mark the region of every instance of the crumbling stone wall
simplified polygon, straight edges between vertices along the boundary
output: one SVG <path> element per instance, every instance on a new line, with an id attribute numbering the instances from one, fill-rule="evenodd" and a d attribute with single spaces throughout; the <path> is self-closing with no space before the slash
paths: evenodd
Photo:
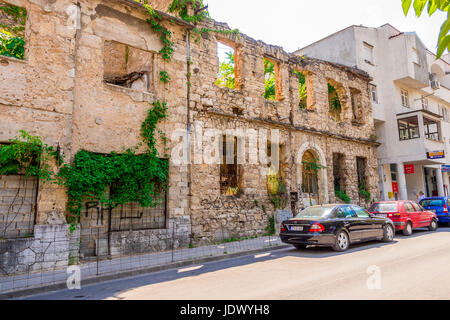
<path id="1" fill-rule="evenodd" d="M 280 166 L 288 193 L 302 194 L 302 155 L 309 150 L 325 168 L 319 170 L 319 203 L 335 202 L 332 170 L 333 152 L 345 153 L 346 190 L 354 203 L 358 201 L 356 157 L 368 158 L 367 168 L 368 186 L 372 195 L 378 195 L 376 147 L 369 138 L 374 132 L 368 88 L 369 76 L 360 71 L 323 61 L 291 55 L 279 47 L 268 45 L 244 35 L 227 34 L 228 26 L 217 22 L 205 22 L 200 27 L 226 31 L 205 33 L 199 37 L 191 31 L 193 26 L 174 18 L 165 19 L 163 23 L 171 32 L 175 51 L 171 62 L 164 61 L 158 53 L 162 47 L 159 35 L 153 32 L 146 21 L 148 17 L 146 10 L 131 0 L 64 0 L 60 1 L 38 0 L 10 0 L 14 4 L 25 7 L 28 11 L 25 61 L 0 56 L 0 142 L 7 141 L 23 129 L 34 135 L 42 136 L 45 143 L 59 147 L 67 162 L 81 149 L 103 154 L 135 147 L 141 142 L 140 128 L 152 103 L 157 100 L 166 101 L 169 108 L 169 117 L 157 126 L 169 139 L 167 147 L 173 151 L 191 142 L 190 157 L 195 160 L 196 127 L 201 125 L 204 131 L 217 130 L 221 136 L 229 130 L 243 132 L 247 160 L 257 152 L 250 148 L 247 130 L 272 133 L 278 129 L 282 154 Z M 222 195 L 220 189 L 220 163 L 208 164 L 203 161 L 177 163 L 171 160 L 170 167 L 166 228 L 158 230 L 118 231 L 98 240 L 108 241 L 111 254 L 118 255 L 164 250 L 170 247 L 186 247 L 189 243 L 204 244 L 224 240 L 231 237 L 248 237 L 265 233 L 271 216 L 275 210 L 267 192 L 267 163 L 243 163 L 241 194 L 233 197 Z M 66 199 L 63 187 L 39 184 L 36 225 L 65 226 Z M 217 41 L 231 45 L 236 51 L 237 91 L 215 85 L 218 70 Z M 278 88 L 277 101 L 264 100 L 264 57 L 276 62 Z M 126 75 L 132 72 L 147 72 L 150 85 L 120 86 L 104 80 L 107 75 Z M 329 80 L 336 81 L 343 104 L 341 121 L 337 122 L 329 116 L 328 85 Z M 294 71 L 304 72 L 308 89 L 307 108 L 299 108 L 299 80 Z M 351 90 L 360 91 L 361 120 L 352 123 Z M 166 11 L 171 0 L 149 2 L 157 9 Z M 159 80 L 161 71 L 167 71 L 172 79 L 167 85 Z M 180 136 L 177 132 L 190 130 L 190 139 Z M 69 243 L 83 245 L 80 239 L 70 238 Z M 164 155 L 164 147 L 161 143 L 157 150 Z M 292 208 L 288 200 L 282 207 Z M 201 144 L 205 149 L 209 143 L 205 140 Z M 70 256 L 75 259 L 78 255 L 71 252 Z"/>
<path id="2" fill-rule="evenodd" d="M 368 161 L 367 169 L 368 187 L 375 198 L 378 193 L 376 169 L 377 164 L 375 147 L 369 138 L 374 132 L 369 93 L 367 89 L 369 78 L 364 72 L 323 61 L 290 55 L 281 48 L 256 41 L 248 36 L 213 32 L 202 36 L 201 40 L 192 43 L 191 53 L 193 62 L 192 91 L 192 122 L 201 122 L 203 129 L 218 129 L 222 132 L 229 129 L 280 130 L 286 156 L 283 165 L 288 193 L 294 192 L 302 194 L 301 182 L 302 154 L 310 150 L 325 168 L 319 171 L 319 203 L 337 202 L 334 194 L 333 152 L 345 153 L 345 188 L 353 203 L 359 203 L 356 157 L 366 157 Z M 191 212 L 193 240 L 200 243 L 219 241 L 224 237 L 244 237 L 264 233 L 267 227 L 268 218 L 274 210 L 267 193 L 267 177 L 260 174 L 261 165 L 245 165 L 243 193 L 240 197 L 227 197 L 220 194 L 218 177 L 219 165 L 202 165 L 192 166 L 192 188 Z M 218 73 L 217 44 L 218 40 L 234 48 L 239 68 L 236 75 L 240 83 L 238 90 L 217 87 L 214 83 Z M 279 67 L 278 86 L 282 91 L 277 94 L 277 102 L 264 99 L 264 56 L 276 62 Z M 341 121 L 337 122 L 329 116 L 328 85 L 330 79 L 336 86 L 342 102 Z M 299 108 L 299 80 L 294 71 L 305 73 L 308 88 L 307 109 Z M 351 92 L 356 90 L 361 93 L 358 99 L 358 121 L 354 121 L 351 99 Z M 211 29 L 230 30 L 226 24 L 211 22 L 202 26 Z M 249 209 L 241 210 L 253 200 L 257 202 Z M 290 210 L 290 202 L 286 207 Z"/>

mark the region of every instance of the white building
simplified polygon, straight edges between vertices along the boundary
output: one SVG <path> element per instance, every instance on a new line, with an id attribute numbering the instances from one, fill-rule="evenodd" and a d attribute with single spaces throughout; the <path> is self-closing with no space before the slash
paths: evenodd
<path id="1" fill-rule="evenodd" d="M 450 145 L 450 62 L 448 55 L 437 61 L 435 55 L 426 48 L 416 33 L 404 33 L 387 24 L 376 29 L 362 26 L 351 26 L 297 51 L 296 54 L 309 56 L 361 69 L 369 73 L 373 79 L 369 89 L 372 93 L 374 122 L 377 130 L 377 140 L 380 144 L 378 150 L 381 198 L 385 200 L 404 199 L 417 200 L 418 192 L 423 192 L 428 196 L 440 196 L 449 195 Z"/>

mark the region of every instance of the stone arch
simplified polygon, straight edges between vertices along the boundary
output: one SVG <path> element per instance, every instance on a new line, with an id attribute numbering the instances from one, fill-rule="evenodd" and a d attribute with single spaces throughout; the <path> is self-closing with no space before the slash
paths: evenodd
<path id="1" fill-rule="evenodd" d="M 326 167 L 327 165 L 325 154 L 320 147 L 316 143 L 312 142 L 305 142 L 299 149 L 297 153 L 296 159 L 297 167 L 297 176 L 298 188 L 300 195 L 302 192 L 303 166 L 302 161 L 304 154 L 308 151 L 310 152 L 318 159 L 321 166 Z M 329 203 L 328 184 L 328 178 L 327 169 L 325 168 L 320 170 L 318 174 L 319 196 L 319 203 L 324 204 Z"/>

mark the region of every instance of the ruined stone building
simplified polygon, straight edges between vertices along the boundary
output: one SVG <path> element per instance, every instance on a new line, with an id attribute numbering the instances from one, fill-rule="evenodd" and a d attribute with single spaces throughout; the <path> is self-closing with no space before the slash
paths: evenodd
<path id="1" fill-rule="evenodd" d="M 148 11 L 134 0 L 9 0 L 0 2 L 27 9 L 22 31 L 26 46 L 23 58 L 0 56 L 0 142 L 6 144 L 23 130 L 54 147 L 68 163 L 81 150 L 104 155 L 137 146 L 141 141 L 141 125 L 154 101 L 165 101 L 168 108 L 168 118 L 158 124 L 158 129 L 168 137 L 167 146 L 171 153 L 168 185 L 164 201 L 154 208 L 143 208 L 133 202 L 108 210 L 94 200 L 83 203 L 79 228 L 73 233 L 68 232 L 66 187 L 18 175 L 1 175 L 0 184 L 0 269 L 12 272 L 68 265 L 69 255 L 83 258 L 167 250 L 175 234 L 175 248 L 207 244 L 233 237 L 247 237 L 264 234 L 275 209 L 297 210 L 308 205 L 337 202 L 336 194 L 345 194 L 356 204 L 370 202 L 379 195 L 374 127 L 368 85 L 370 78 L 365 72 L 338 64 L 293 55 L 276 46 L 269 45 L 237 32 L 231 32 L 226 24 L 205 20 L 196 27 L 166 10 L 171 1 L 150 1 L 150 5 L 161 11 L 162 23 L 172 34 L 174 49 L 172 60 L 167 62 L 159 52 L 164 47 L 160 37 L 147 23 Z M 218 84 L 219 62 L 218 49 L 223 44 L 234 51 L 233 87 Z M 12 25 L 18 22 L 5 11 L 0 11 L 0 23 Z M 267 95 L 267 82 L 271 76 L 273 93 Z M 159 154 L 164 155 L 164 144 L 158 139 Z M 170 81 L 162 81 L 164 70 L 170 77 Z M 191 152 L 182 154 L 188 145 Z M 53 255 L 45 254 L 52 248 Z"/>

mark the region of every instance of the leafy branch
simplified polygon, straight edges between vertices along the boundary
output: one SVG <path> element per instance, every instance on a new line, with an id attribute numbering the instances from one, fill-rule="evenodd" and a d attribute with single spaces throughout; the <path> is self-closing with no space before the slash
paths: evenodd
<path id="1" fill-rule="evenodd" d="M 405 16 L 407 16 L 411 7 L 411 3 L 414 9 L 416 16 L 419 17 L 421 16 L 426 6 L 427 10 L 429 16 L 431 16 L 438 10 L 443 12 L 447 12 L 447 18 L 441 27 L 438 39 L 437 50 L 437 59 L 441 58 L 441 57 L 446 49 L 450 51 L 450 37 L 449 33 L 450 27 L 450 16 L 449 12 L 450 6 L 450 0 L 413 0 L 402 0 L 402 5 Z"/>

